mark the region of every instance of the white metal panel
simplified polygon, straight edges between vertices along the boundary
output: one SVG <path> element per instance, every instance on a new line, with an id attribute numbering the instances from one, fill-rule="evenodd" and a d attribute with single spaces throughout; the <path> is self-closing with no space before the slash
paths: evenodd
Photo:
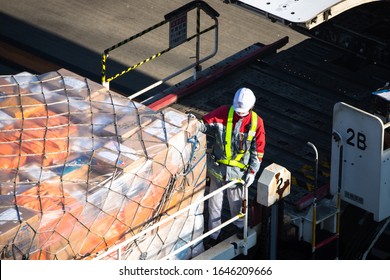
<path id="1" fill-rule="evenodd" d="M 390 215 L 390 186 L 386 177 L 390 173 L 384 169 L 389 166 L 388 162 L 390 152 L 383 153 L 383 140 L 384 126 L 382 121 L 378 117 L 344 103 L 340 102 L 334 106 L 333 117 L 333 131 L 342 137 L 340 143 L 333 139 L 332 144 L 331 183 L 331 193 L 336 195 L 340 183 L 341 189 L 342 199 L 354 205 L 374 214 L 374 219 L 378 221 L 382 220 Z M 340 155 L 341 147 L 343 147 L 341 166 L 341 175 L 339 179 Z M 387 153 L 387 160 L 383 157 Z"/>
<path id="2" fill-rule="evenodd" d="M 243 0 L 239 2 L 241 2 L 254 7 L 260 10 L 266 11 L 279 17 L 295 23 L 305 22 L 310 20 L 318 14 L 328 9 L 336 4 L 345 1 L 343 0 Z"/>
<path id="3" fill-rule="evenodd" d="M 235 234 L 226 239 L 222 241 L 213 247 L 205 251 L 192 259 L 193 260 L 230 260 L 244 253 L 245 250 L 248 250 L 256 245 L 258 236 L 257 233 L 260 229 L 257 227 L 252 228 L 248 228 L 248 234 L 247 241 L 238 239 Z"/>
<path id="4" fill-rule="evenodd" d="M 382 158 L 382 162 L 381 185 L 380 203 L 379 203 L 381 206 L 378 211 L 379 211 L 379 217 L 383 217 L 383 219 L 384 219 L 390 216 L 390 148 L 387 149 L 387 150 L 383 152 Z M 388 124 L 390 128 L 390 123 L 388 123 Z"/>
<path id="5" fill-rule="evenodd" d="M 261 11 L 267 15 L 272 15 L 279 20 L 281 19 L 293 23 L 302 25 L 309 29 L 343 12 L 360 5 L 366 3 L 379 1 L 381 0 L 240 0 L 239 2 L 247 5 Z"/>

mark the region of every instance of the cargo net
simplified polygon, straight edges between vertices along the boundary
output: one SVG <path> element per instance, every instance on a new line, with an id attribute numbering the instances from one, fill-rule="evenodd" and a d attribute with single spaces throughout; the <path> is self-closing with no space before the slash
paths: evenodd
<path id="1" fill-rule="evenodd" d="M 136 234 L 201 198 L 203 194 L 205 183 L 205 137 L 196 133 L 196 120 L 171 108 L 156 112 L 141 104 L 134 102 L 95 83 L 64 70 L 38 75 L 26 73 L 10 76 L 0 76 L 0 245 L 1 259 L 92 259 L 109 248 L 130 238 Z M 128 244 L 120 257 L 130 259 L 160 259 L 203 233 L 203 205 L 196 208 L 174 219 Z M 189 259 L 203 250 L 203 244 L 195 244 L 175 256 L 180 259 Z"/>

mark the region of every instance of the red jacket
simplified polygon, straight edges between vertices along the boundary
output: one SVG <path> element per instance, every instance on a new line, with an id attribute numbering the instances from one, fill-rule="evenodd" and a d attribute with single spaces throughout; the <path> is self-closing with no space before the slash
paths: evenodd
<path id="1" fill-rule="evenodd" d="M 262 118 L 258 116 L 256 133 L 250 144 L 247 140 L 248 133 L 251 127 L 251 113 L 241 119 L 237 114 L 234 114 L 233 121 L 233 128 L 231 148 L 233 156 L 234 158 L 239 149 L 246 149 L 249 153 L 243 157 L 242 162 L 249 165 L 249 171 L 252 173 L 258 173 L 264 153 L 265 145 L 265 131 Z M 225 138 L 228 114 L 230 106 L 225 105 L 209 113 L 202 118 L 206 128 L 206 133 L 215 138 L 215 141 L 213 151 L 213 156 L 217 159 L 225 158 Z M 227 169 L 226 174 L 220 170 L 217 171 L 228 180 L 233 179 L 237 177 L 241 178 L 245 174 L 236 167 L 232 167 L 228 166 Z"/>

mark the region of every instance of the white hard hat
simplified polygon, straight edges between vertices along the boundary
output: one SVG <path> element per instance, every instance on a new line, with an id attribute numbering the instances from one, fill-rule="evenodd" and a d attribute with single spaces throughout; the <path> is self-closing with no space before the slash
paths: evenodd
<path id="1" fill-rule="evenodd" d="M 254 105 L 256 100 L 256 98 L 254 94 L 250 89 L 246 88 L 240 88 L 235 94 L 233 102 L 233 105 L 235 112 L 240 113 L 246 113 L 250 111 Z"/>

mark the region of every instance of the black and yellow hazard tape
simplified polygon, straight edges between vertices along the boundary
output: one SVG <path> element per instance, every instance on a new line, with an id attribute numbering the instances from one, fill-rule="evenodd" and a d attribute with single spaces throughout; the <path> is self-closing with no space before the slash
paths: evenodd
<path id="1" fill-rule="evenodd" d="M 102 79 L 102 84 L 108 83 L 117 78 L 127 73 L 148 62 L 158 57 L 176 47 L 197 37 L 213 29 L 217 28 L 218 24 L 216 18 L 219 14 L 206 5 L 202 4 L 200 6 L 196 5 L 191 5 L 184 10 L 188 11 L 198 6 L 197 14 L 196 27 L 196 34 L 188 38 L 180 44 L 176 46 L 168 48 L 140 62 L 134 65 L 129 67 L 121 72 L 111 77 L 107 78 L 106 76 L 107 66 L 106 67 L 108 57 L 110 52 L 151 31 L 169 22 L 171 17 L 167 16 L 166 15 L 166 19 L 138 33 L 110 47 L 104 50 L 101 63 L 102 67 L 101 75 Z M 215 24 L 201 31 L 200 30 L 200 8 L 207 9 L 204 11 L 215 19 Z"/>

